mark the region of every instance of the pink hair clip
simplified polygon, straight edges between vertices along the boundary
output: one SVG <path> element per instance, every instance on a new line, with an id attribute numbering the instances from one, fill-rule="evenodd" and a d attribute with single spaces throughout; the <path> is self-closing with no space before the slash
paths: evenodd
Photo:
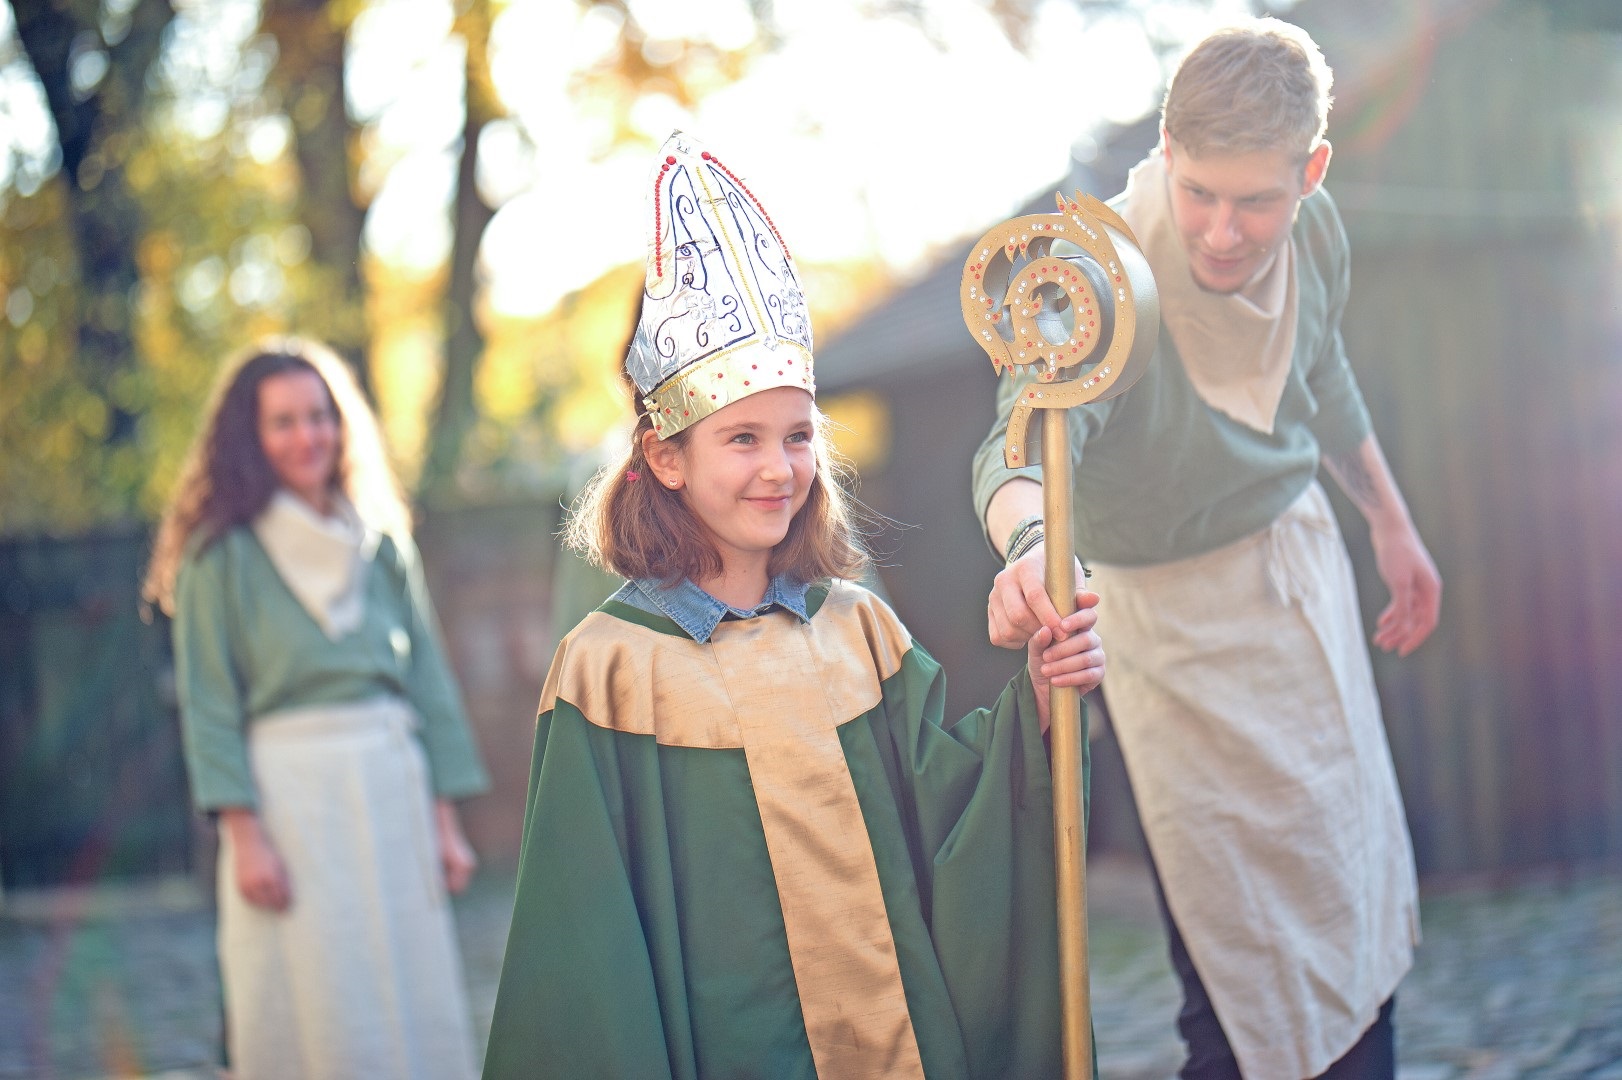
<path id="1" fill-rule="evenodd" d="M 627 470 L 625 474 L 625 479 L 629 482 L 636 482 L 640 476 L 639 472 L 635 470 Z"/>

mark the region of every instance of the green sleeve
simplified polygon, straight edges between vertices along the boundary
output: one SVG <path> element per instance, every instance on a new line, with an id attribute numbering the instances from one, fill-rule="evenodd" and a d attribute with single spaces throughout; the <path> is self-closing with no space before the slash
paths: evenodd
<path id="1" fill-rule="evenodd" d="M 984 530 L 989 504 L 996 491 L 1010 480 L 1023 477 L 1042 484 L 1043 474 L 1040 464 L 1040 427 L 1044 411 L 1033 414 L 1029 431 L 1031 445 L 1029 451 L 1038 464 L 1009 469 L 1004 454 L 1006 434 L 1013 407 L 1019 393 L 1031 380 L 1005 376 L 997 379 L 996 416 L 990 431 L 973 458 L 971 491 L 977 517 L 994 556 L 998 547 Z M 1120 397 L 1064 410 L 1069 430 L 1073 467 L 1079 467 L 1086 442 L 1100 432 Z"/>
<path id="2" fill-rule="evenodd" d="M 992 497 L 1001 486 L 1013 479 L 1023 477 L 1042 483 L 1041 466 L 1029 466 L 1010 470 L 1005 463 L 1004 448 L 1007 429 L 1018 387 L 1014 378 L 1005 376 L 997 380 L 996 415 L 990 431 L 974 455 L 972 470 L 972 495 L 977 516 L 984 534 L 987 510 Z M 987 534 L 987 542 L 995 555 L 996 546 Z"/>
<path id="3" fill-rule="evenodd" d="M 238 637 L 235 617 L 237 580 L 231 572 L 228 535 L 186 560 L 178 574 L 172 630 L 184 752 L 194 805 L 205 812 L 227 807 L 257 807 L 257 796 L 247 758 L 245 735 L 245 682 L 235 647 Z"/>
<path id="4" fill-rule="evenodd" d="M 411 662 L 405 677 L 406 694 L 422 720 L 421 737 L 429 764 L 434 793 L 441 798 L 461 798 L 482 793 L 490 785 L 464 711 L 457 682 L 445 657 L 438 626 L 422 572 L 420 555 L 409 538 L 384 540 L 391 545 L 397 569 L 397 579 L 411 643 Z"/>
<path id="5" fill-rule="evenodd" d="M 488 1080 L 546 1077 L 667 1080 L 672 1074 L 650 946 L 641 921 L 625 844 L 615 822 L 624 812 L 619 780 L 612 761 L 598 762 L 589 725 L 574 707 L 563 702 L 539 717 L 512 922 L 497 993 L 483 1075 Z"/>
<path id="6" fill-rule="evenodd" d="M 893 737 L 905 740 L 897 793 L 917 853 L 915 868 L 939 966 L 958 1022 L 972 1077 L 1051 1076 L 1061 1071 L 1051 776 L 1029 676 L 1022 668 L 991 709 L 979 709 L 951 725 L 940 723 L 945 683 L 937 664 L 916 644 L 898 674 L 886 683 L 884 707 Z"/>
<path id="7" fill-rule="evenodd" d="M 1328 291 L 1327 317 L 1329 322 L 1320 354 L 1308 359 L 1307 384 L 1319 408 L 1309 424 L 1324 456 L 1343 454 L 1358 448 L 1373 429 L 1369 414 L 1347 357 L 1341 326 L 1350 290 L 1349 244 L 1339 214 L 1326 191 L 1321 191 L 1303 205 L 1305 240 L 1322 271 L 1316 281 Z M 1308 217 L 1306 209 L 1316 211 Z"/>

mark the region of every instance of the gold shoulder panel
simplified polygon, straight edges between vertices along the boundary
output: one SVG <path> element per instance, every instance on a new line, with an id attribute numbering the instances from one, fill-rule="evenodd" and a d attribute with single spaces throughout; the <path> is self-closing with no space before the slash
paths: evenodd
<path id="1" fill-rule="evenodd" d="M 738 724 L 712 651 L 687 637 L 662 633 L 596 610 L 587 616 L 560 644 L 541 694 L 540 712 L 550 711 L 560 698 L 575 707 L 595 726 L 625 733 L 655 736 L 659 744 L 713 749 L 742 747 Z"/>
<path id="2" fill-rule="evenodd" d="M 541 694 L 540 712 L 550 711 L 560 698 L 577 708 L 592 725 L 629 734 L 653 735 L 660 744 L 714 749 L 742 747 L 734 687 L 771 688 L 777 700 L 771 707 L 784 710 L 804 709 L 811 688 L 783 680 L 779 635 L 803 636 L 821 672 L 820 684 L 836 726 L 868 711 L 880 703 L 882 682 L 898 671 L 912 640 L 890 607 L 861 585 L 836 581 L 814 619 L 803 625 L 786 612 L 719 624 L 712 641 L 748 638 L 752 647 L 724 670 L 714 648 L 681 636 L 659 632 L 599 611 L 589 614 L 560 644 Z"/>
<path id="3" fill-rule="evenodd" d="M 835 581 L 812 623 L 822 638 L 840 642 L 848 658 L 854 663 L 857 656 L 865 656 L 864 666 L 870 666 L 879 683 L 898 672 L 905 655 L 912 646 L 911 635 L 893 610 L 873 592 L 854 582 Z"/>

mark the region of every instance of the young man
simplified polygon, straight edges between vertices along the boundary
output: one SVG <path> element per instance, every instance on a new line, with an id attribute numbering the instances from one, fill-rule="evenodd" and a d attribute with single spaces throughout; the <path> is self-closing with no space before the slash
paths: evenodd
<path id="1" fill-rule="evenodd" d="M 1316 474 L 1321 461 L 1366 517 L 1390 603 L 1378 618 L 1373 643 L 1406 657 L 1433 631 L 1442 584 L 1387 467 L 1344 353 L 1340 325 L 1350 281 L 1346 238 L 1332 200 L 1320 189 L 1332 153 L 1325 134 L 1331 76 L 1317 47 L 1302 30 L 1271 19 L 1212 34 L 1184 59 L 1165 97 L 1161 146 L 1134 170 L 1115 205 L 1140 239 L 1160 289 L 1162 324 L 1157 355 L 1145 377 L 1122 397 L 1068 411 L 1075 462 L 1075 539 L 1100 594 L 1111 672 L 1104 685 L 1162 890 L 1164 917 L 1186 998 L 1179 1022 L 1190 1053 L 1182 1076 L 1290 1080 L 1319 1076 L 1393 1076 L 1391 999 L 1419 935 L 1412 851 L 1378 705 L 1347 553 Z M 988 536 L 997 548 L 1042 510 L 1039 470 L 1007 470 L 1001 452 L 1015 386 L 1004 380 L 997 423 L 975 460 L 974 494 Z M 1040 543 L 997 575 L 988 606 L 991 640 L 1012 648 L 1058 617 L 1044 597 Z"/>

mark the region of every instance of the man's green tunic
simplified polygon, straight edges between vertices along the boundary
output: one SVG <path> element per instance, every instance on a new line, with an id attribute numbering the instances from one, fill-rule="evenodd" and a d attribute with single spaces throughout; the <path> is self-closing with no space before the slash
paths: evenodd
<path id="1" fill-rule="evenodd" d="M 1345 352 L 1340 326 L 1350 287 L 1349 249 L 1340 217 L 1326 190 L 1304 199 L 1291 235 L 1296 247 L 1297 324 L 1295 348 L 1271 433 L 1258 431 L 1208 406 L 1196 392 L 1170 333 L 1161 332 L 1153 362 L 1128 393 L 1065 411 L 1074 461 L 1074 525 L 1077 551 L 1083 559 L 1125 566 L 1158 564 L 1205 553 L 1267 528 L 1299 497 L 1316 476 L 1322 456 L 1353 452 L 1373 429 Z M 1040 466 L 1007 469 L 1003 454 L 1008 415 L 1026 380 L 999 379 L 996 422 L 974 458 L 972 492 L 981 523 L 996 490 L 1021 476 L 1041 483 Z"/>
<path id="2" fill-rule="evenodd" d="M 1057 1076 L 1060 1050 L 1050 775 L 1028 674 L 1013 678 L 995 705 L 945 725 L 943 673 L 882 602 L 857 585 L 813 589 L 807 623 L 784 611 L 721 624 L 708 643 L 695 642 L 669 620 L 610 600 L 561 644 L 542 697 L 514 914 L 485 1063 L 486 1077 L 775 1078 L 926 1075 L 933 1078 Z M 882 993 L 888 972 L 900 975 L 893 1001 Z"/>

